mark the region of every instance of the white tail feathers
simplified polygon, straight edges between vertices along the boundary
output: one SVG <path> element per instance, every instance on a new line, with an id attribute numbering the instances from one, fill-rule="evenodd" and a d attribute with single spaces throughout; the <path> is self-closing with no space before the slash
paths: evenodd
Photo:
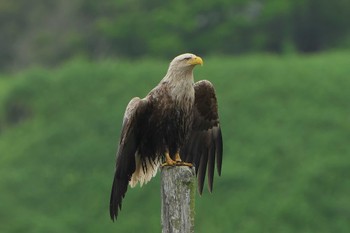
<path id="1" fill-rule="evenodd" d="M 138 182 L 140 182 L 140 186 L 147 183 L 148 182 L 156 175 L 159 165 L 160 167 L 160 163 L 159 161 L 151 162 L 148 160 L 146 160 L 145 169 L 143 169 L 142 163 L 139 155 L 137 154 L 135 155 L 136 167 L 135 172 L 133 173 L 130 181 L 129 184 L 131 187 L 132 188 L 136 186 Z"/>

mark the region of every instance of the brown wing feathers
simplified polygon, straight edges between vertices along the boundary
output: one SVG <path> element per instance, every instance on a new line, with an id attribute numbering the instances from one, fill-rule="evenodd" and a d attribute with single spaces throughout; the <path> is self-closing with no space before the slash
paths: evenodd
<path id="1" fill-rule="evenodd" d="M 216 154 L 217 170 L 220 177 L 221 175 L 222 161 L 223 149 L 223 145 L 222 134 L 220 126 L 214 131 L 214 138 L 216 138 L 215 142 L 216 146 Z"/>
<path id="2" fill-rule="evenodd" d="M 138 143 L 139 124 L 145 111 L 147 105 L 147 101 L 134 97 L 129 103 L 126 110 L 123 123 L 120 142 L 118 150 L 117 155 L 116 169 L 113 182 L 110 200 L 110 216 L 112 220 L 117 219 L 118 212 L 122 206 L 122 200 L 124 197 L 128 187 L 128 184 L 135 169 L 135 154 L 137 149 Z"/>
<path id="3" fill-rule="evenodd" d="M 198 190 L 200 194 L 202 193 L 207 169 L 208 169 L 208 188 L 211 193 L 213 186 L 215 163 L 216 162 L 218 174 L 221 175 L 222 155 L 222 137 L 219 122 L 217 102 L 213 85 L 208 81 L 205 80 L 195 83 L 195 102 L 193 119 L 194 119 L 192 132 L 187 143 L 181 153 L 185 155 L 186 161 L 195 164 L 198 183 Z"/>

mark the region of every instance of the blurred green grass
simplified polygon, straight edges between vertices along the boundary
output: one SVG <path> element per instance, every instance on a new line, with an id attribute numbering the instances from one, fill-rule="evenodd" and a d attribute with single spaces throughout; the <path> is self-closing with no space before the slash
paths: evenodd
<path id="1" fill-rule="evenodd" d="M 215 179 L 213 195 L 206 192 L 196 199 L 195 232 L 350 232 L 350 146 L 350 84 L 348 63 L 350 55 L 346 53 L 325 53 L 312 56 L 302 56 L 298 55 L 283 57 L 268 55 L 255 55 L 240 57 L 214 57 L 204 58 L 205 66 L 195 68 L 195 80 L 207 79 L 213 82 L 217 91 L 224 141 L 224 160 L 222 177 Z M 113 60 L 96 63 L 75 60 L 53 70 L 35 68 L 10 77 L 1 74 L 0 85 L 0 232 L 160 232 L 160 199 L 159 175 L 143 188 L 129 189 L 123 204 L 123 208 L 116 223 L 110 222 L 108 210 L 110 189 L 114 168 L 115 154 L 123 114 L 128 101 L 135 96 L 142 97 L 157 84 L 166 72 L 168 62 L 144 59 L 137 61 Z"/>

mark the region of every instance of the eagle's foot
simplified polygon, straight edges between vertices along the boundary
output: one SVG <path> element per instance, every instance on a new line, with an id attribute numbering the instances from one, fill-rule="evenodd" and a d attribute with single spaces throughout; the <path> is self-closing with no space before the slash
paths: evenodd
<path id="1" fill-rule="evenodd" d="M 177 162 L 171 159 L 171 158 L 168 152 L 165 153 L 166 162 L 160 165 L 163 167 L 166 166 L 175 166 Z"/>
<path id="2" fill-rule="evenodd" d="M 191 167 L 194 166 L 190 163 L 184 162 L 182 161 L 180 156 L 179 153 L 176 153 L 175 156 L 176 166 L 186 166 Z"/>
<path id="3" fill-rule="evenodd" d="M 191 168 L 192 166 L 193 168 L 193 164 L 181 161 L 176 161 L 176 166 L 187 166 Z"/>
<path id="4" fill-rule="evenodd" d="M 169 166 L 184 166 L 193 167 L 193 164 L 181 161 L 175 161 L 173 159 L 170 163 L 169 161 L 161 164 L 162 167 Z"/>
<path id="5" fill-rule="evenodd" d="M 177 165 L 177 162 L 173 160 L 169 161 L 165 161 L 167 162 L 161 164 L 162 167 L 167 166 L 173 166 Z"/>
<path id="6" fill-rule="evenodd" d="M 173 160 L 170 156 L 168 152 L 166 152 L 165 155 L 165 159 L 166 159 L 165 163 L 162 163 L 161 165 L 162 167 L 167 166 L 185 166 L 192 167 L 194 166 L 190 163 L 184 162 L 182 161 L 180 156 L 179 153 L 176 153 L 175 156 L 175 160 Z"/>

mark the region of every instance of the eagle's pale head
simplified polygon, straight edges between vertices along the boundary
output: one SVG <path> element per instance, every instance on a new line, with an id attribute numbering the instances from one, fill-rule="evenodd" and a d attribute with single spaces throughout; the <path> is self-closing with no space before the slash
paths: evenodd
<path id="1" fill-rule="evenodd" d="M 192 69 L 196 65 L 203 65 L 203 61 L 201 57 L 195 55 L 190 53 L 186 53 L 178 56 L 173 59 L 170 64 L 169 69 L 188 69 L 186 68 Z"/>

